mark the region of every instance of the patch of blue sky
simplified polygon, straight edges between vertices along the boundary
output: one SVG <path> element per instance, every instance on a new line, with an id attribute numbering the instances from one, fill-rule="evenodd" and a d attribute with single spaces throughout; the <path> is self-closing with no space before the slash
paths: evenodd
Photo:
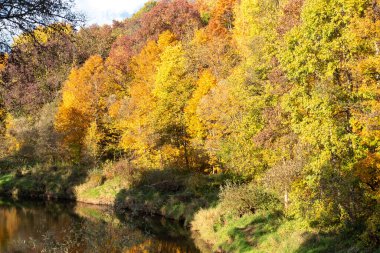
<path id="1" fill-rule="evenodd" d="M 147 0 L 85 0 L 76 0 L 76 9 L 85 14 L 87 22 L 86 21 L 87 25 L 96 24 L 102 25 L 103 24 L 112 24 L 112 20 L 122 20 L 130 16 L 141 8 Z"/>

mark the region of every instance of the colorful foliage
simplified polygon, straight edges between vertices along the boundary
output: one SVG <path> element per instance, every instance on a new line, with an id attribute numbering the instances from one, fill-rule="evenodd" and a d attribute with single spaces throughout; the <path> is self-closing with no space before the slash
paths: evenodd
<path id="1" fill-rule="evenodd" d="M 79 31 L 68 30 L 67 36 L 36 30 L 46 48 L 41 51 L 21 36 L 6 60 L 1 60 L 0 120 L 4 122 L 2 133 L 10 151 L 16 153 L 26 147 L 37 146 L 43 140 L 63 136 L 62 146 L 71 150 L 74 157 L 79 160 L 101 160 L 125 158 L 132 168 L 178 168 L 213 173 L 225 173 L 249 180 L 283 199 L 283 212 L 304 219 L 325 232 L 349 231 L 352 227 L 361 228 L 362 237 L 376 238 L 377 219 L 374 214 L 379 209 L 380 95 L 380 4 L 378 0 L 201 0 L 197 1 L 175 0 L 148 2 L 137 14 L 126 20 L 115 22 L 112 26 L 92 27 Z M 51 120 L 45 114 L 54 115 L 55 104 L 59 104 L 55 120 L 55 135 L 47 135 Z M 42 124 L 36 135 L 28 134 L 36 132 L 37 122 Z M 18 138 L 22 135 L 30 138 Z"/>

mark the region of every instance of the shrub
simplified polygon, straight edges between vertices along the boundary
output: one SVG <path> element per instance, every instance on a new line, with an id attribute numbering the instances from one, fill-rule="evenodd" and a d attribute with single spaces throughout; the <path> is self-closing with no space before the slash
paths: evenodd
<path id="1" fill-rule="evenodd" d="M 186 188 L 192 192 L 197 193 L 202 193 L 205 188 L 209 188 L 210 187 L 209 184 L 207 177 L 201 174 L 190 174 L 186 181 Z"/>
<path id="2" fill-rule="evenodd" d="M 222 212 L 220 206 L 218 206 L 214 208 L 204 209 L 199 210 L 195 215 L 193 220 L 191 223 L 191 230 L 199 233 L 201 238 L 207 242 L 208 243 L 214 245 L 217 241 L 217 236 L 215 227 L 219 224 L 221 220 L 221 216 Z"/>
<path id="3" fill-rule="evenodd" d="M 131 178 L 137 174 L 137 169 L 134 169 L 128 160 L 122 160 L 115 162 L 109 161 L 105 162 L 104 167 L 103 165 L 104 174 L 107 179 L 111 179 L 117 176 L 122 176 L 125 178 Z"/>
<path id="4" fill-rule="evenodd" d="M 170 170 L 171 169 L 161 170 L 150 170 L 146 169 L 144 170 L 140 170 L 140 177 L 134 177 L 135 181 L 132 183 L 136 187 L 147 187 L 155 189 L 161 192 L 176 192 L 184 188 L 184 175 L 182 175 L 180 171 L 174 169 Z"/>
<path id="5" fill-rule="evenodd" d="M 277 210 L 280 206 L 280 201 L 273 195 L 259 187 L 253 184 L 245 184 L 241 185 L 234 183 L 228 182 L 225 186 L 221 187 L 221 190 L 219 195 L 221 202 L 221 208 L 225 214 L 241 217 L 245 214 L 252 214 L 258 211 L 263 210 L 273 211 Z"/>
<path id="6" fill-rule="evenodd" d="M 106 178 L 103 175 L 101 170 L 97 170 L 95 169 L 91 171 L 90 171 L 88 176 L 87 177 L 87 181 L 84 183 L 76 187 L 75 188 L 76 195 L 87 190 L 90 189 L 100 186 L 104 184 Z"/>
<path id="7" fill-rule="evenodd" d="M 366 247 L 376 248 L 380 248 L 380 207 L 378 207 L 371 216 L 367 219 L 366 224 L 366 229 L 364 233 L 362 234 L 361 238 L 364 243 Z"/>

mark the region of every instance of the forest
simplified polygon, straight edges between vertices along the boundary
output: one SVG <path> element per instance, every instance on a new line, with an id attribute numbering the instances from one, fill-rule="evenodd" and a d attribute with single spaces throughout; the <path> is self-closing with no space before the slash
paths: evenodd
<path id="1" fill-rule="evenodd" d="M 146 211 L 181 220 L 216 252 L 377 252 L 380 248 L 380 0 L 160 0 L 147 2 L 138 12 L 123 21 L 114 21 L 112 25 L 94 25 L 78 29 L 66 23 L 57 23 L 18 35 L 7 52 L 0 56 L 0 193 L 19 197 L 67 198 L 90 203 L 111 204 L 119 208 Z"/>

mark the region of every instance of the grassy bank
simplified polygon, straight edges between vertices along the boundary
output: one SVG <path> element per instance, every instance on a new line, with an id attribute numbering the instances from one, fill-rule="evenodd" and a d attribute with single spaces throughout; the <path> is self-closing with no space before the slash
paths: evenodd
<path id="1" fill-rule="evenodd" d="M 0 194 L 17 198 L 30 198 L 53 199 L 75 199 L 74 187 L 85 182 L 87 173 L 86 170 L 79 166 L 74 166 L 62 163 L 63 164 L 35 163 L 23 163 L 19 161 L 7 160 L 0 162 Z"/>
<path id="2" fill-rule="evenodd" d="M 198 234 L 200 238 L 211 246 L 214 252 L 250 252 L 254 253 L 265 252 L 314 253 L 331 252 L 348 252 L 352 253 L 371 252 L 380 252 L 380 248 L 376 247 L 376 241 L 371 239 L 366 233 L 363 226 L 351 226 L 338 228 L 324 229 L 320 227 L 312 226 L 310 222 L 292 215 L 290 210 L 284 212 L 283 205 L 277 197 L 266 189 L 262 189 L 255 183 L 241 184 L 235 184 L 227 182 L 220 190 L 218 202 L 216 206 L 198 211 L 191 223 L 191 230 Z"/>
<path id="3" fill-rule="evenodd" d="M 0 186 L 0 194 L 20 198 L 69 199 L 91 204 L 110 205 L 118 209 L 128 209 L 134 212 L 161 215 L 167 218 L 183 221 L 187 224 L 191 221 L 196 211 L 200 209 L 216 205 L 219 189 L 225 180 L 224 176 L 209 176 L 182 170 L 173 169 L 165 170 L 131 169 L 125 161 L 114 163 L 106 163 L 98 167 L 90 166 L 71 166 L 67 164 L 25 164 L 9 161 L 1 163 Z"/>
<path id="4" fill-rule="evenodd" d="M 359 239 L 356 233 L 349 234 L 333 233 L 327 234 L 312 228 L 305 222 L 299 219 L 292 219 L 286 216 L 280 211 L 282 203 L 272 194 L 251 184 L 242 185 L 230 183 L 232 178 L 225 175 L 204 175 L 184 170 L 172 169 L 163 170 L 141 169 L 135 169 L 129 166 L 127 162 L 106 163 L 96 167 L 92 166 L 71 166 L 67 164 L 24 164 L 7 161 L 1 163 L 0 186 L 0 194 L 18 197 L 58 199 L 70 199 L 93 204 L 109 205 L 121 210 L 130 210 L 137 214 L 143 213 L 159 215 L 182 222 L 190 226 L 198 245 L 204 245 L 204 253 L 211 248 L 216 252 L 295 252 L 299 253 L 310 252 L 374 252 L 374 249 L 369 250 L 357 243 Z M 81 214 L 98 218 L 103 214 L 82 208 Z"/>
<path id="5" fill-rule="evenodd" d="M 298 219 L 290 219 L 278 214 L 258 213 L 244 216 L 240 218 L 228 218 L 222 221 L 216 217 L 219 211 L 215 209 L 199 211 L 192 223 L 192 231 L 199 233 L 199 237 L 213 247 L 214 252 L 250 252 L 254 253 L 265 252 L 311 253 L 334 252 L 380 252 L 369 249 L 357 244 L 358 238 L 351 234 L 326 234 L 312 228 L 306 223 Z"/>
<path id="6" fill-rule="evenodd" d="M 115 173 L 109 171 L 122 165 L 118 164 L 107 165 L 103 169 L 90 172 L 86 182 L 74 188 L 75 193 L 77 200 L 88 203 L 113 205 L 118 209 L 127 209 L 137 213 L 157 214 L 174 220 L 183 221 L 187 224 L 192 220 L 194 215 L 199 209 L 209 207 L 216 205 L 218 198 L 218 192 L 225 179 L 223 176 L 211 176 L 203 175 L 183 170 L 172 169 L 164 170 L 128 170 L 124 173 Z"/>

